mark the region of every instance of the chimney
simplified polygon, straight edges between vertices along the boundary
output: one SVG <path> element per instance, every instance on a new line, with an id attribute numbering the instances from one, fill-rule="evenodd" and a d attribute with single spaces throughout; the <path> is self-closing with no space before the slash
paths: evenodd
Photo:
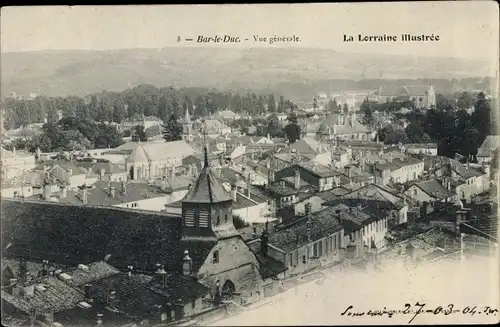
<path id="1" fill-rule="evenodd" d="M 446 181 L 446 187 L 450 192 L 451 190 L 451 182 L 448 178 Z"/>
<path id="2" fill-rule="evenodd" d="M 127 266 L 128 274 L 129 277 L 133 276 L 132 275 L 133 270 L 133 266 L 131 265 L 129 266 Z"/>
<path id="3" fill-rule="evenodd" d="M 105 169 L 100 169 L 100 179 L 102 180 L 104 178 L 105 174 Z"/>
<path id="4" fill-rule="evenodd" d="M 310 215 L 311 213 L 311 205 L 310 203 L 306 203 L 305 206 L 305 215 Z"/>
<path id="5" fill-rule="evenodd" d="M 351 170 L 352 169 L 348 166 L 345 166 L 345 174 L 350 178 L 352 177 Z"/>
<path id="6" fill-rule="evenodd" d="M 306 229 L 308 241 L 310 244 L 311 240 L 311 219 L 310 215 L 309 215 L 306 225 L 307 225 L 307 229 Z"/>
<path id="7" fill-rule="evenodd" d="M 87 204 L 88 203 L 87 192 L 87 187 L 84 185 L 82 192 L 82 200 L 84 204 Z"/>
<path id="8" fill-rule="evenodd" d="M 237 200 L 237 188 L 235 184 L 232 184 L 231 187 L 231 191 L 232 199 L 235 203 Z"/>
<path id="9" fill-rule="evenodd" d="M 115 198 L 115 188 L 116 187 L 112 186 L 110 188 L 110 196 L 113 198 Z"/>
<path id="10" fill-rule="evenodd" d="M 247 179 L 247 197 L 250 198 L 251 198 L 251 189 L 250 185 L 251 187 L 250 178 L 250 172 Z"/>
<path id="11" fill-rule="evenodd" d="M 158 269 L 157 269 L 156 273 L 155 273 L 157 277 L 157 281 L 164 287 L 168 286 L 167 285 L 167 272 L 164 270 L 164 266 L 161 264 L 157 264 Z"/>
<path id="12" fill-rule="evenodd" d="M 12 152 L 15 156 L 16 153 L 16 149 L 15 146 L 13 146 L 12 151 Z"/>
<path id="13" fill-rule="evenodd" d="M 269 168 L 268 175 L 268 185 L 270 185 L 274 182 L 275 178 L 275 175 L 274 170 L 270 169 Z"/>
<path id="14" fill-rule="evenodd" d="M 280 186 L 283 191 L 285 190 L 285 181 L 281 180 L 280 182 Z"/>
<path id="15" fill-rule="evenodd" d="M 102 321 L 103 314 L 102 313 L 98 313 L 97 316 L 97 326 L 102 326 L 103 322 Z"/>
<path id="16" fill-rule="evenodd" d="M 183 263 L 182 268 L 183 266 L 183 275 L 185 276 L 189 276 L 192 272 L 192 260 L 189 255 L 189 251 L 186 249 L 184 252 Z"/>
<path id="17" fill-rule="evenodd" d="M 123 195 L 126 195 L 127 194 L 127 190 L 125 181 L 120 182 L 122 183 L 122 191 Z"/>
<path id="18" fill-rule="evenodd" d="M 91 290 L 92 287 L 91 284 L 85 284 L 84 287 L 84 296 L 85 302 L 89 303 L 93 301 Z"/>
<path id="19" fill-rule="evenodd" d="M 467 164 L 467 168 L 466 166 L 467 170 L 470 170 L 470 162 L 468 159 Z"/>
<path id="20" fill-rule="evenodd" d="M 65 186 L 60 186 L 60 198 L 66 198 L 67 196 L 67 187 Z"/>
<path id="21" fill-rule="evenodd" d="M 300 172 L 298 169 L 294 171 L 294 185 L 295 189 L 300 189 Z"/>
<path id="22" fill-rule="evenodd" d="M 269 238 L 267 230 L 264 230 L 261 235 L 260 241 L 261 245 L 261 254 L 265 256 L 269 255 L 268 254 L 268 244 Z M 267 227 L 267 222 L 266 225 Z"/>
<path id="23" fill-rule="evenodd" d="M 46 182 L 43 186 L 43 200 L 47 200 L 46 201 L 50 200 L 51 196 L 51 185 L 50 185 L 47 183 Z"/>

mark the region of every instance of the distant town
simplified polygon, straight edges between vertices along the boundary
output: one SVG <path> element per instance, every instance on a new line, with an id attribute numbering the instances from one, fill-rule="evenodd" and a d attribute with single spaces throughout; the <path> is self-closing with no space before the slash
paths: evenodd
<path id="1" fill-rule="evenodd" d="M 350 269 L 385 272 L 396 259 L 411 267 L 442 260 L 462 260 L 493 255 L 498 245 L 497 183 L 500 137 L 495 133 L 493 112 L 499 103 L 485 90 L 472 89 L 442 94 L 431 84 L 381 84 L 373 89 L 326 91 L 319 89 L 309 100 L 298 103 L 285 95 L 141 85 L 121 92 L 104 91 L 84 97 L 50 97 L 34 94 L 24 98 L 14 93 L 2 99 L 1 121 L 2 321 L 5 326 L 186 326 L 212 323 L 244 311 L 326 272 L 334 274 Z"/>

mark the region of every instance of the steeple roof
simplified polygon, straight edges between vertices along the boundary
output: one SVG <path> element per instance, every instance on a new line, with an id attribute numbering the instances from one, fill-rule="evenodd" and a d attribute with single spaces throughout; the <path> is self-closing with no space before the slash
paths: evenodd
<path id="1" fill-rule="evenodd" d="M 194 184 L 190 189 L 182 201 L 184 203 L 218 203 L 228 201 L 233 201 L 229 193 L 225 190 L 221 182 L 212 171 L 208 161 L 208 156 L 206 146 L 204 149 L 204 166 L 202 170 Z"/>
<path id="2" fill-rule="evenodd" d="M 186 106 L 184 121 L 186 123 L 190 123 L 191 121 L 189 111 L 189 110 Z"/>

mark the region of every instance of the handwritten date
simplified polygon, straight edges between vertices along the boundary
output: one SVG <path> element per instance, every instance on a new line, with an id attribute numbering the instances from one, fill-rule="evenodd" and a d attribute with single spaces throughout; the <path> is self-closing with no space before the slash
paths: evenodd
<path id="1" fill-rule="evenodd" d="M 458 308 L 453 304 L 449 304 L 445 306 L 430 307 L 423 303 L 416 302 L 413 306 L 409 303 L 406 303 L 402 309 L 388 309 L 385 307 L 381 310 L 355 311 L 353 305 L 349 305 L 341 314 L 343 316 L 353 317 L 368 316 L 372 317 L 377 316 L 386 316 L 391 318 L 396 314 L 410 315 L 411 317 L 407 324 L 412 323 L 418 315 L 424 314 L 439 315 L 443 315 L 447 316 L 453 314 L 458 314 L 471 316 L 480 315 L 492 315 L 496 316 L 499 310 L 488 306 L 467 306 L 463 308 Z"/>

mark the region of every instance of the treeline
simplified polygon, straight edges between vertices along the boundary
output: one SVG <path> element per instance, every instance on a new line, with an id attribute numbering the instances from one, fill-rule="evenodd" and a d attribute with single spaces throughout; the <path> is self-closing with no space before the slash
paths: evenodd
<path id="1" fill-rule="evenodd" d="M 466 94 L 462 94 L 458 102 L 451 99 L 443 99 L 436 103 L 436 107 L 429 110 L 424 114 L 419 111 L 400 116 L 408 119 L 409 123 L 405 128 L 397 124 L 388 125 L 378 130 L 379 140 L 388 144 L 407 143 L 420 143 L 433 142 L 438 144 L 438 155 L 452 157 L 457 153 L 472 160 L 476 160 L 477 151 L 487 135 L 495 134 L 495 125 L 491 101 L 481 92 L 473 100 Z M 468 100 L 472 101 L 473 112 L 469 115 L 465 109 L 469 109 L 471 104 Z M 369 105 L 365 105 L 364 112 L 371 112 Z"/>
<path id="2" fill-rule="evenodd" d="M 435 78 L 433 79 L 365 79 L 358 80 L 346 79 L 334 79 L 313 81 L 309 83 L 287 82 L 279 83 L 273 88 L 274 92 L 285 95 L 294 101 L 309 99 L 321 92 L 327 93 L 345 90 L 376 90 L 382 85 L 399 86 L 406 85 L 431 84 L 437 93 L 448 94 L 476 89 L 491 93 L 494 79 L 489 77 L 470 77 L 472 78 L 454 79 Z"/>
<path id="3" fill-rule="evenodd" d="M 178 117 L 183 115 L 187 107 L 193 117 L 201 117 L 213 114 L 219 110 L 228 109 L 238 113 L 245 113 L 249 115 L 258 115 L 267 112 L 283 112 L 288 109 L 296 107 L 293 103 L 282 96 L 276 98 L 273 94 L 265 95 L 249 92 L 241 94 L 228 91 L 224 92 L 201 88 L 186 88 L 176 89 L 172 87 L 160 88 L 149 85 L 141 85 L 121 92 L 112 92 L 106 91 L 84 97 L 71 96 L 67 97 L 48 97 L 40 96 L 33 99 L 22 100 L 10 98 L 4 99 L 2 105 L 5 111 L 4 126 L 7 130 L 24 126 L 33 123 L 56 123 L 59 119 L 59 113 L 64 117 L 76 117 L 101 122 L 110 122 L 119 123 L 123 120 L 137 115 L 156 116 L 166 122 L 173 113 Z"/>

